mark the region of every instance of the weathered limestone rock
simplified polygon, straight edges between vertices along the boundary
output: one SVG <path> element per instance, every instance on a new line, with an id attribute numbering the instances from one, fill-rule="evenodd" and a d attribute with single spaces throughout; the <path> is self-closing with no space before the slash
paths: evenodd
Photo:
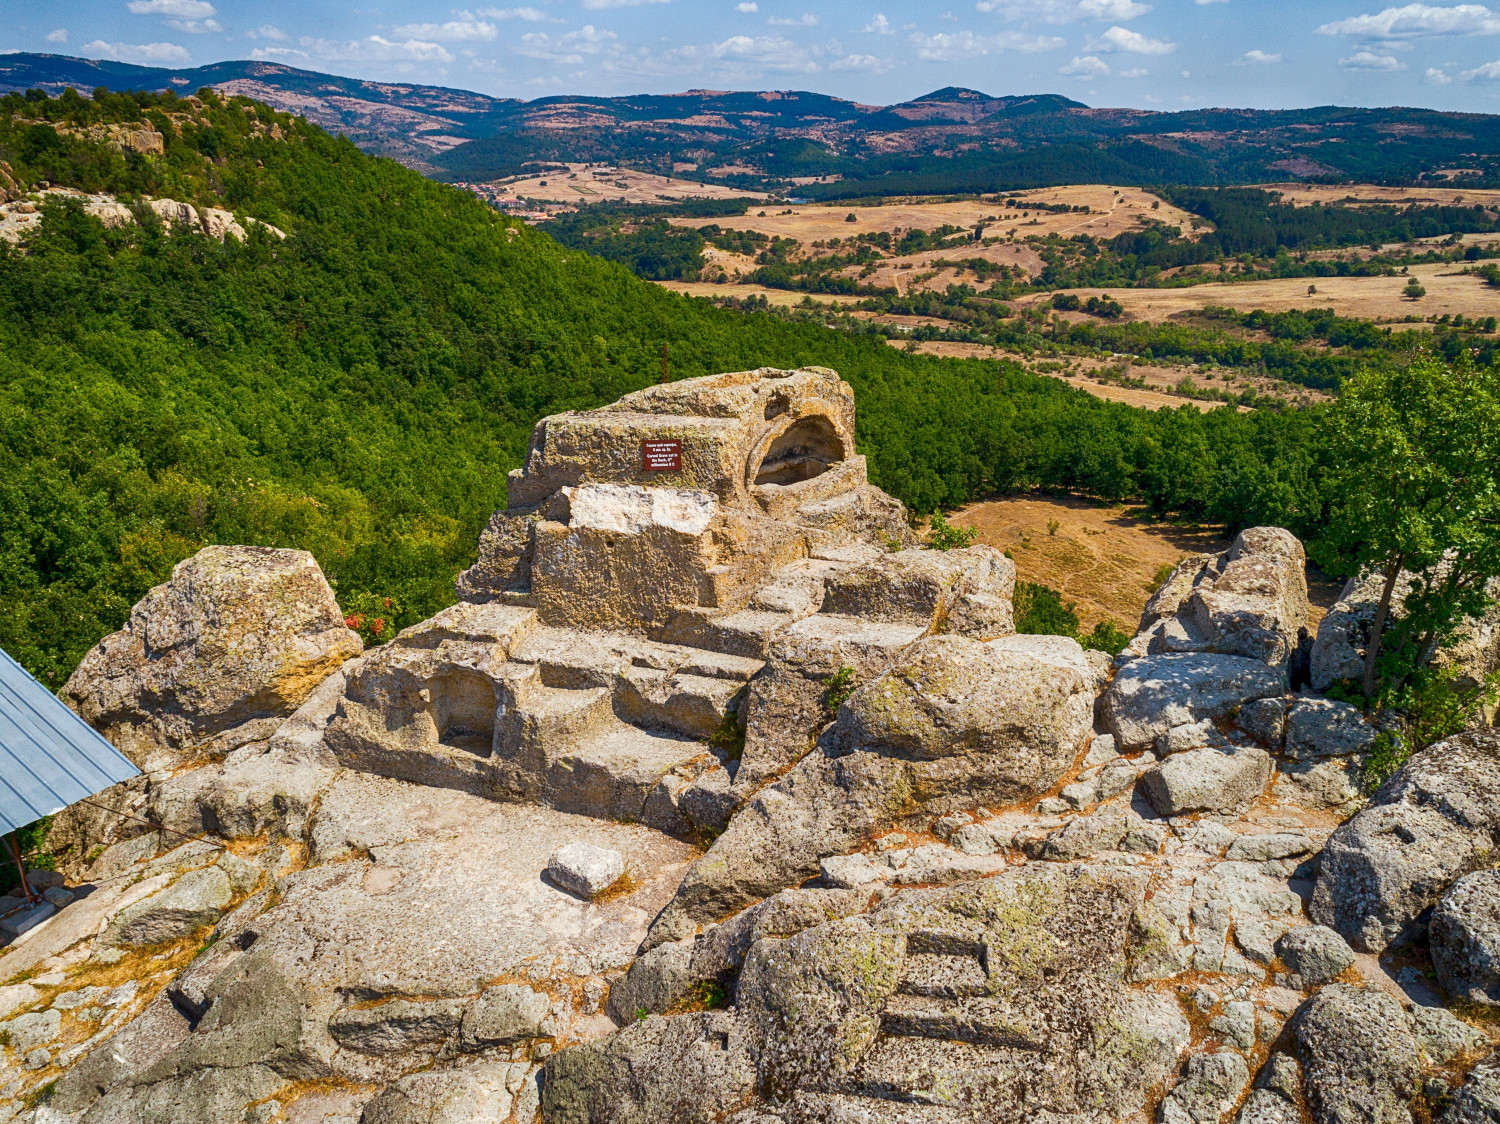
<path id="1" fill-rule="evenodd" d="M 210 546 L 174 567 L 172 580 L 154 589 L 133 609 L 129 623 L 87 653 L 63 689 L 64 700 L 142 768 L 154 768 L 266 738 L 339 666 L 362 651 L 358 635 L 346 627 L 332 592 L 313 557 L 306 552 L 255 547 Z"/>
<path id="2" fill-rule="evenodd" d="M 501 1061 L 417 1073 L 400 1079 L 364 1107 L 359 1124 L 470 1124 L 475 1121 L 499 1121 L 509 1118 L 515 1099 L 515 1086 L 528 1069 L 525 1063 L 510 1063 Z"/>
<path id="3" fill-rule="evenodd" d="M 586 843 L 575 843 L 559 848 L 549 858 L 547 868 L 548 877 L 565 889 L 583 898 L 591 898 L 614 884 L 624 873 L 623 859 L 617 850 L 597 847 Z"/>
<path id="4" fill-rule="evenodd" d="M 120 912 L 103 938 L 105 945 L 148 946 L 175 939 L 218 920 L 233 894 L 230 876 L 217 866 L 188 872 L 169 887 Z"/>
<path id="5" fill-rule="evenodd" d="M 1085 1118 L 1104 1102 L 1111 1117 L 1138 1111 L 1151 1086 L 1166 1077 L 1190 1031 L 1173 1001 L 1135 995 L 1119 981 L 1132 953 L 1131 921 L 1140 890 L 1131 877 L 1048 868 L 1006 871 L 992 879 L 947 889 L 905 891 L 862 916 L 822 923 L 789 938 L 762 937 L 748 950 L 731 1009 L 668 1019 L 648 1018 L 599 1041 L 561 1051 L 548 1059 L 543 1104 L 548 1121 L 715 1121 L 732 1106 L 751 1106 L 743 1119 L 824 1119 L 1019 1119 L 1041 1104 L 1061 1118 Z M 890 1116 L 931 1105 L 934 1115 Z"/>
<path id="6" fill-rule="evenodd" d="M 1225 718 L 1244 704 L 1262 698 L 1282 696 L 1287 686 L 1284 672 L 1259 661 L 1236 656 L 1201 653 L 1181 653 L 1145 657 L 1129 661 L 1120 670 L 1103 699 L 1103 716 L 1123 751 L 1150 747 L 1158 736 L 1181 724 Z"/>
<path id="7" fill-rule="evenodd" d="M 1242 530 L 1226 554 L 1185 560 L 1146 606 L 1138 635 L 1124 652 L 1133 657 L 1179 652 L 1216 652 L 1283 666 L 1296 642 L 1297 630 L 1307 625 L 1308 609 L 1304 551 L 1298 539 L 1279 527 L 1258 527 Z"/>
<path id="8" fill-rule="evenodd" d="M 1157 813 L 1166 816 L 1174 816 L 1196 811 L 1226 812 L 1244 808 L 1261 795 L 1270 779 L 1272 767 L 1268 753 L 1255 747 L 1240 746 L 1218 749 L 1206 748 L 1175 754 L 1143 775 L 1140 782 Z"/>
<path id="9" fill-rule="evenodd" d="M 1354 963 L 1355 955 L 1341 936 L 1325 926 L 1313 925 L 1291 929 L 1276 942 L 1276 952 L 1290 968 L 1301 976 L 1305 985 L 1313 987 L 1320 986 L 1335 978 Z"/>
<path id="10" fill-rule="evenodd" d="M 1500 837 L 1500 734 L 1493 730 L 1473 730 L 1446 739 L 1414 755 L 1375 796 L 1374 803 L 1335 831 L 1326 844 L 1309 914 L 1314 921 L 1339 931 L 1356 949 L 1373 952 L 1410 939 L 1422 930 L 1424 913 L 1463 875 L 1487 865 Z"/>
<path id="11" fill-rule="evenodd" d="M 941 624 L 953 624 L 949 631 L 987 640 L 1014 632 L 1011 610 L 1015 579 L 1015 565 L 999 551 L 986 545 L 947 551 L 913 549 L 880 556 L 866 564 L 827 576 L 822 611 L 873 620 L 922 625 L 925 631 Z"/>
<path id="12" fill-rule="evenodd" d="M 1285 755 L 1294 760 L 1349 756 L 1365 753 L 1373 746 L 1376 732 L 1358 709 L 1347 703 L 1319 698 L 1297 699 L 1292 705 L 1287 717 Z"/>
<path id="13" fill-rule="evenodd" d="M 1429 945 L 1439 981 L 1451 995 L 1488 1006 L 1500 1006 L 1500 872 L 1492 869 L 1469 874 L 1458 880 L 1443 896 L 1434 911 L 1429 930 Z"/>
<path id="14" fill-rule="evenodd" d="M 1236 721 L 1240 728 L 1264 745 L 1272 749 L 1280 749 L 1285 738 L 1287 708 L 1284 699 L 1272 697 L 1257 700 L 1244 704 L 1236 715 Z"/>
<path id="15" fill-rule="evenodd" d="M 1318 992 L 1298 1014 L 1295 1033 L 1303 1056 L 1307 1097 L 1316 1124 L 1405 1124 L 1411 1119 L 1406 1106 L 1414 1091 L 1420 1065 L 1417 1044 L 1397 1001 L 1375 988 L 1361 989 L 1334 983 Z"/>
<path id="16" fill-rule="evenodd" d="M 519 984 L 503 984 L 487 988 L 463 1018 L 462 1035 L 466 1048 L 474 1049 L 532 1039 L 542 1034 L 544 1023 L 550 1013 L 551 1004 L 547 994 Z"/>
<path id="17" fill-rule="evenodd" d="M 1072 639 L 1015 635 L 986 643 L 948 635 L 924 639 L 886 672 L 859 689 L 844 704 L 823 745 L 749 802 L 689 873 L 672 904 L 652 926 L 649 946 L 689 936 L 698 923 L 728 914 L 818 872 L 818 859 L 847 852 L 879 828 L 993 802 L 1001 804 L 1046 791 L 1076 758 L 1089 739 L 1100 670 Z"/>

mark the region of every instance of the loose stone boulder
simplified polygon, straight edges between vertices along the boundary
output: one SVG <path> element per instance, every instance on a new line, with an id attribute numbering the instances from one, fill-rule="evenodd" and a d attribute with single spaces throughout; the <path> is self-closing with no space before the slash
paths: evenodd
<path id="1" fill-rule="evenodd" d="M 1500 871 L 1491 869 L 1470 874 L 1458 880 L 1443 896 L 1434 911 L 1429 930 L 1429 946 L 1440 984 L 1453 996 L 1489 1006 L 1500 1006 Z"/>
<path id="2" fill-rule="evenodd" d="M 1258 527 L 1241 531 L 1228 552 L 1217 556 L 1200 556 L 1184 561 L 1147 605 L 1138 634 L 1124 652 L 1131 657 L 1175 652 L 1213 652 L 1243 657 L 1282 667 L 1308 619 L 1305 552 L 1300 541 L 1282 528 Z"/>
<path id="3" fill-rule="evenodd" d="M 1335 978 L 1354 963 L 1354 953 L 1338 934 L 1323 925 L 1295 927 L 1276 941 L 1275 951 L 1291 969 L 1300 975 L 1306 986 L 1319 987 Z"/>
<path id="4" fill-rule="evenodd" d="M 1226 812 L 1246 807 L 1263 793 L 1271 775 L 1272 765 L 1268 753 L 1255 747 L 1238 746 L 1219 749 L 1206 748 L 1175 754 L 1142 775 L 1141 783 L 1153 807 L 1162 816 L 1175 816 L 1198 811 Z"/>
<path id="5" fill-rule="evenodd" d="M 528 1067 L 525 1063 L 511 1063 L 501 1061 L 413 1074 L 396 1081 L 364 1108 L 359 1124 L 471 1124 L 476 1121 L 500 1121 L 510 1117 L 516 1093 Z"/>
<path id="6" fill-rule="evenodd" d="M 1425 914 L 1461 876 L 1487 865 L 1500 839 L 1500 731 L 1472 730 L 1444 740 L 1412 756 L 1375 796 L 1374 803 L 1337 829 L 1326 843 L 1309 913 L 1313 921 L 1337 930 L 1358 950 L 1373 952 L 1410 939 L 1423 931 Z"/>
<path id="7" fill-rule="evenodd" d="M 226 872 L 216 866 L 188 872 L 170 886 L 122 911 L 117 915 L 102 939 L 106 946 L 149 946 L 178 938 L 216 921 L 233 896 L 231 881 Z"/>
<path id="8" fill-rule="evenodd" d="M 1291 706 L 1286 722 L 1285 755 L 1294 760 L 1350 756 L 1366 753 L 1373 745 L 1377 733 L 1358 709 L 1347 703 L 1326 699 L 1297 699 Z"/>
<path id="9" fill-rule="evenodd" d="M 1087 743 L 1101 671 L 1072 639 L 1017 635 L 983 643 L 950 635 L 924 639 L 886 672 L 851 695 L 820 747 L 752 799 L 690 871 L 673 902 L 653 924 L 647 947 L 689 936 L 699 923 L 729 914 L 819 872 L 820 858 L 847 853 L 880 828 L 991 803 L 1005 803 L 1046 791 L 1071 764 Z"/>
<path id="10" fill-rule="evenodd" d="M 546 994 L 520 984 L 505 984 L 487 988 L 464 1016 L 461 1031 L 466 1048 L 474 1049 L 531 1039 L 541 1034 L 545 1020 L 550 1013 L 550 1000 Z"/>
<path id="11" fill-rule="evenodd" d="M 1303 1057 L 1307 1098 L 1316 1124 L 1405 1124 L 1411 1119 L 1406 1105 L 1414 1093 L 1420 1069 L 1418 1046 L 1398 1003 L 1382 991 L 1332 983 L 1317 993 L 1298 1013 L 1294 1032 Z"/>
<path id="12" fill-rule="evenodd" d="M 1500 1054 L 1494 1054 L 1474 1067 L 1449 1104 L 1438 1118 L 1441 1124 L 1491 1124 L 1500 1118 Z"/>
<path id="13" fill-rule="evenodd" d="M 1239 1099 L 1249 1080 L 1249 1072 L 1245 1061 L 1239 1054 L 1227 1049 L 1211 1053 L 1197 1054 L 1189 1059 L 1184 1076 L 1162 1103 L 1158 1117 L 1163 1124 L 1215 1124 Z"/>
<path id="14" fill-rule="evenodd" d="M 88 651 L 62 690 L 63 697 L 80 715 L 145 770 L 267 738 L 337 667 L 363 650 L 359 636 L 346 626 L 332 591 L 312 555 L 304 551 L 236 546 L 209 546 L 174 567 L 172 579 L 154 589 L 132 609 L 129 623 Z"/>
<path id="15" fill-rule="evenodd" d="M 1129 661 L 1120 670 L 1103 698 L 1103 716 L 1123 752 L 1150 747 L 1158 737 L 1175 727 L 1208 719 L 1224 719 L 1248 701 L 1284 695 L 1287 684 L 1285 673 L 1262 662 L 1237 656 L 1200 653 L 1181 653 L 1145 657 Z"/>
<path id="16" fill-rule="evenodd" d="M 618 851 L 599 847 L 584 843 L 573 843 L 558 849 L 549 857 L 546 874 L 558 885 L 579 897 L 590 898 L 607 889 L 624 875 L 624 860 Z"/>

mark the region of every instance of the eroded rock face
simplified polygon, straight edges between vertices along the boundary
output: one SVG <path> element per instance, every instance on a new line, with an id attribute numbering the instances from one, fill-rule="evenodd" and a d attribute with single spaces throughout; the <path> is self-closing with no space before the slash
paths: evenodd
<path id="1" fill-rule="evenodd" d="M 763 937 L 750 946 L 730 1010 L 664 1020 L 655 1017 L 548 1061 L 543 1108 L 549 1121 L 643 1121 L 669 1118 L 708 1121 L 747 1099 L 771 1120 L 890 1119 L 899 1106 L 933 1106 L 910 1119 L 992 1120 L 1039 1112 L 1086 1119 L 1106 1104 L 1108 1116 L 1126 1116 L 1174 1065 L 1189 1029 L 1174 1004 L 1134 995 L 1118 981 L 1132 957 L 1131 917 L 1141 891 L 1132 877 L 1057 869 L 1014 872 L 949 890 L 909 891 L 861 916 L 820 924 L 789 938 Z"/>
<path id="2" fill-rule="evenodd" d="M 1256 660 L 1275 666 L 1283 666 L 1308 618 L 1305 553 L 1299 540 L 1279 527 L 1254 527 L 1241 532 L 1225 555 L 1195 557 L 1181 562 L 1162 589 L 1155 594 L 1144 611 L 1138 635 L 1125 650 L 1129 656 L 1157 655 L 1174 652 L 1213 652 Z"/>
<path id="3" fill-rule="evenodd" d="M 1258 660 L 1229 655 L 1183 653 L 1143 657 L 1124 664 L 1103 699 L 1104 718 L 1122 750 L 1150 747 L 1159 736 L 1182 724 L 1224 718 L 1248 702 L 1283 695 L 1287 685 L 1285 673 Z"/>
<path id="4" fill-rule="evenodd" d="M 61 693 L 71 706 L 140 767 L 154 768 L 266 738 L 339 666 L 362 651 L 358 635 L 346 628 L 335 598 L 315 560 L 307 552 L 254 547 L 210 546 L 175 567 L 170 581 L 152 590 L 133 610 L 126 628 L 105 638 L 83 658 Z"/>
<path id="5" fill-rule="evenodd" d="M 1317 1124 L 1406 1124 L 1411 1118 L 1407 1105 L 1413 1093 L 1420 1070 L 1418 1047 L 1398 1003 L 1379 989 L 1333 984 L 1320 991 L 1297 1016 L 1296 1037 L 1304 1059 L 1307 1098 Z"/>
<path id="6" fill-rule="evenodd" d="M 687 937 L 698 923 L 729 913 L 816 873 L 820 856 L 843 853 L 879 829 L 983 802 L 1004 803 L 1047 790 L 1086 745 L 1092 722 L 1092 702 L 1103 672 L 1072 639 L 1018 635 L 987 642 L 939 635 L 918 643 L 895 666 L 855 692 L 843 705 L 823 744 L 742 808 L 725 832 L 690 872 L 673 903 L 653 925 L 649 944 Z"/>
<path id="7" fill-rule="evenodd" d="M 1443 895 L 1432 916 L 1429 945 L 1439 981 L 1450 994 L 1489 1006 L 1500 1006 L 1500 871 L 1486 870 L 1467 875 L 1459 880 Z"/>
<path id="8" fill-rule="evenodd" d="M 1320 874 L 1309 912 L 1314 921 L 1339 931 L 1354 947 L 1371 953 L 1410 939 L 1421 931 L 1425 914 L 1458 878 L 1485 865 L 1500 836 L 1500 732 L 1478 729 L 1448 738 L 1414 755 L 1376 795 L 1373 804 L 1337 830 L 1325 846 Z"/>

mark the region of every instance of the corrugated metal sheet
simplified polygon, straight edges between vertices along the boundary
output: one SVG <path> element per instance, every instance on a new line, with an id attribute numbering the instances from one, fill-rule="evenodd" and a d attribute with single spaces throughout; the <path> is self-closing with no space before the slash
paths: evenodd
<path id="1" fill-rule="evenodd" d="M 12 831 L 139 773 L 132 763 L 5 653 L 0 649 L 0 831 Z"/>

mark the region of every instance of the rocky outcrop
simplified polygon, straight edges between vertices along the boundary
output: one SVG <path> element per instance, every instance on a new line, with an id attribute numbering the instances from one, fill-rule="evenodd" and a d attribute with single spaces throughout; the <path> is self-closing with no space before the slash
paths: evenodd
<path id="1" fill-rule="evenodd" d="M 1282 696 L 1287 686 L 1285 672 L 1257 660 L 1227 655 L 1180 653 L 1139 658 L 1125 663 L 1104 695 L 1102 707 L 1103 718 L 1121 748 L 1130 751 L 1154 745 L 1157 738 L 1180 725 L 1227 718 L 1249 701 Z"/>
<path id="2" fill-rule="evenodd" d="M 749 947 L 730 1009 L 669 1019 L 650 1017 L 608 1037 L 549 1059 L 543 1093 L 547 1121 L 717 1120 L 732 1107 L 754 1105 L 746 1120 L 848 1119 L 995 1120 L 1042 1111 L 1057 1118 L 1089 1118 L 1104 1104 L 1115 1118 L 1140 1110 L 1150 1088 L 1174 1069 L 1189 1026 L 1171 1001 L 1135 994 L 1119 982 L 1134 953 L 1131 919 L 1140 895 L 1139 882 L 1124 874 L 1087 874 L 1060 867 L 1043 871 L 1011 871 L 990 880 L 947 890 L 908 891 L 861 915 L 819 924 L 791 937 L 762 937 Z"/>
<path id="3" fill-rule="evenodd" d="M 333 594 L 315 560 L 306 551 L 211 546 L 175 566 L 171 580 L 151 591 L 133 610 L 126 628 L 107 637 L 85 655 L 61 692 L 69 705 L 142 768 L 158 768 L 268 738 L 331 673 L 362 651 L 358 635 L 346 627 Z"/>
<path id="4" fill-rule="evenodd" d="M 1450 994 L 1483 1005 L 1500 1006 L 1500 871 L 1486 870 L 1467 875 L 1456 882 L 1443 896 L 1432 915 L 1429 943 L 1433 962 L 1439 981 Z"/>
<path id="5" fill-rule="evenodd" d="M 1242 531 L 1225 554 L 1194 556 L 1179 564 L 1162 588 L 1147 603 L 1137 635 L 1123 654 L 1134 657 L 1180 652 L 1211 652 L 1257 660 L 1275 666 L 1283 666 L 1308 618 L 1305 552 L 1299 540 L 1281 528 L 1257 527 Z"/>
<path id="6" fill-rule="evenodd" d="M 859 689 L 845 702 L 821 746 L 743 807 L 706 855 L 694 865 L 670 907 L 654 922 L 648 946 L 688 936 L 698 924 L 734 911 L 818 872 L 818 858 L 850 851 L 877 832 L 907 822 L 987 803 L 1003 804 L 1047 791 L 1085 746 L 1102 671 L 1074 641 L 1059 637 L 1014 636 L 987 642 L 941 635 L 920 642 L 889 670 Z"/>
<path id="7" fill-rule="evenodd" d="M 1309 911 L 1313 920 L 1338 931 L 1356 948 L 1374 953 L 1411 939 L 1425 928 L 1425 915 L 1454 881 L 1487 863 L 1500 838 L 1500 731 L 1472 731 L 1446 739 L 1416 754 L 1377 793 L 1371 805 L 1333 833 L 1324 850 L 1321 869 Z"/>
<path id="8" fill-rule="evenodd" d="M 1407 1105 L 1414 1093 L 1420 1070 L 1418 1046 L 1398 1003 L 1379 989 L 1333 984 L 1320 991 L 1298 1015 L 1295 1033 L 1304 1060 L 1306 1097 L 1316 1124 L 1407 1124 L 1411 1119 Z"/>
<path id="9" fill-rule="evenodd" d="M 1310 667 L 1312 688 L 1325 691 L 1334 683 L 1346 680 L 1362 681 L 1371 632 L 1385 580 L 1382 574 L 1374 572 L 1350 578 L 1342 590 L 1338 600 L 1319 624 Z M 1500 667 L 1500 579 L 1489 586 L 1492 608 L 1481 619 L 1466 618 L 1453 641 L 1432 656 L 1434 666 L 1456 668 L 1458 686 L 1477 686 Z M 1393 621 L 1404 613 L 1403 601 L 1414 586 L 1414 575 L 1404 572 L 1398 576 L 1391 599 Z"/>

